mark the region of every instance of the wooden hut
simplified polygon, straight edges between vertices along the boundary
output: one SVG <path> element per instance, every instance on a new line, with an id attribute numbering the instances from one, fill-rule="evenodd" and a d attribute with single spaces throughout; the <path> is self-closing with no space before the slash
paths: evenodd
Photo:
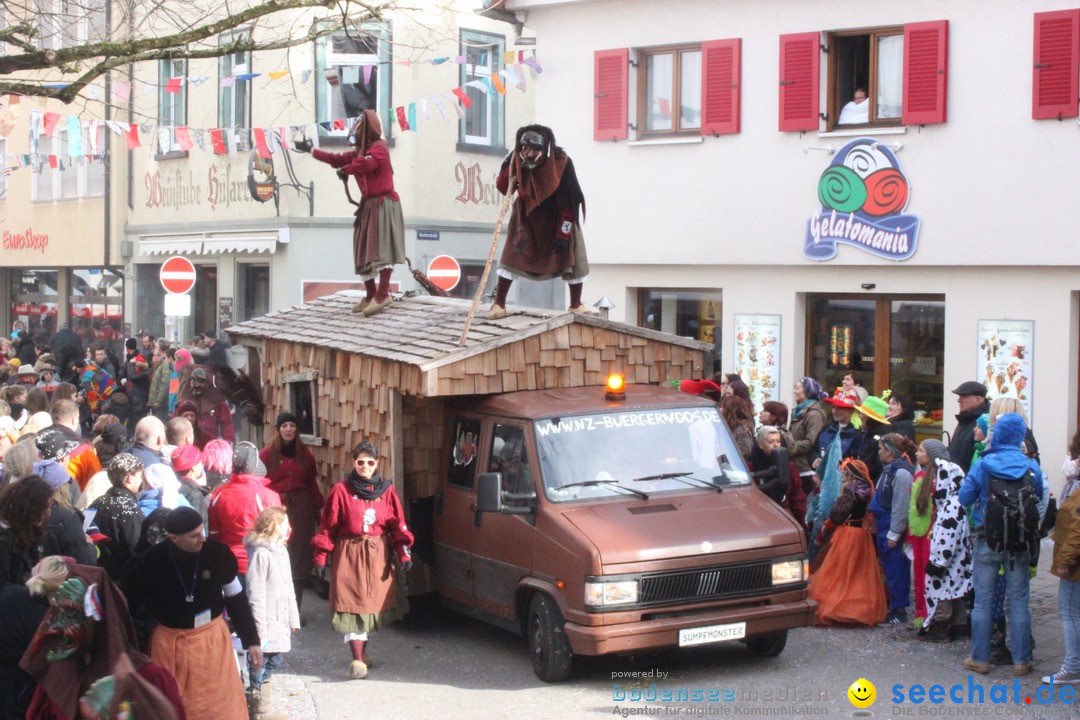
<path id="1" fill-rule="evenodd" d="M 310 432 L 303 435 L 320 466 L 320 477 L 325 489 L 344 476 L 351 463 L 351 448 L 362 440 L 372 440 L 379 446 L 381 470 L 395 481 L 404 500 L 434 495 L 439 472 L 447 458 L 442 419 L 446 397 L 528 390 L 603 385 L 609 372 L 622 372 L 629 383 L 655 383 L 702 376 L 708 344 L 587 315 L 517 307 L 504 319 L 488 320 L 482 309 L 471 327 L 465 347 L 458 346 L 470 301 L 421 295 L 398 301 L 369 319 L 349 312 L 360 293 L 346 290 L 302 306 L 265 315 L 227 329 L 233 343 L 248 347 L 249 374 L 263 383 L 268 428 L 281 410 L 311 414 Z"/>

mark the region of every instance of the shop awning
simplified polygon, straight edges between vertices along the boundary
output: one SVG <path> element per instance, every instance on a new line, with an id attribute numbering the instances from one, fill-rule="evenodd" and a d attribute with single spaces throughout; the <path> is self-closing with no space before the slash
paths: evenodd
<path id="1" fill-rule="evenodd" d="M 192 255 L 238 253 L 259 253 L 274 254 L 279 244 L 286 244 L 290 241 L 288 227 L 276 230 L 240 231 L 214 231 L 187 234 L 142 236 L 139 240 L 139 250 L 141 254 L 156 255 L 187 254 Z"/>

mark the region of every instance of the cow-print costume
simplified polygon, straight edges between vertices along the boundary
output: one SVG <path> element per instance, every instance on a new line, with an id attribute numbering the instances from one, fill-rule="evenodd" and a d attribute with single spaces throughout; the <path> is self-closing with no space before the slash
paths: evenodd
<path id="1" fill-rule="evenodd" d="M 946 569 L 942 577 L 926 576 L 927 617 L 923 627 L 929 627 L 940 601 L 962 598 L 972 589 L 973 550 L 969 524 L 966 518 L 966 512 L 958 497 L 958 492 L 964 478 L 964 471 L 953 462 L 937 460 L 935 491 L 933 495 L 935 506 L 935 518 L 931 533 L 930 562 Z"/>

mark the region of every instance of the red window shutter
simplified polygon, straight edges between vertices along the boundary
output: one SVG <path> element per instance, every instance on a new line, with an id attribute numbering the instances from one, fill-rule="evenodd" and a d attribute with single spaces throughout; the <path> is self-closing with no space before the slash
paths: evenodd
<path id="1" fill-rule="evenodd" d="M 1051 12 L 1035 13 L 1034 20 L 1033 105 L 1032 114 L 1033 119 L 1077 117 L 1080 92 L 1080 9 Z"/>
<path id="2" fill-rule="evenodd" d="M 597 51 L 594 54 L 594 140 L 624 140 L 628 138 L 628 48 Z"/>
<path id="3" fill-rule="evenodd" d="M 820 34 L 816 32 L 780 35 L 779 122 L 779 131 L 790 131 L 817 130 L 819 126 L 820 88 Z"/>
<path id="4" fill-rule="evenodd" d="M 904 28 L 904 40 L 903 99 L 902 122 L 906 124 L 937 124 L 946 122 L 948 38 L 948 20 L 906 24 Z"/>
<path id="5" fill-rule="evenodd" d="M 741 39 L 736 39 L 702 42 L 702 112 L 701 131 L 702 135 L 715 134 L 731 134 L 740 132 L 741 58 Z"/>

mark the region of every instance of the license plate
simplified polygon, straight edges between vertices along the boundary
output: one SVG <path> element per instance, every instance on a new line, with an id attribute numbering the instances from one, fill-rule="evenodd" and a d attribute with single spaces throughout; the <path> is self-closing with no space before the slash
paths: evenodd
<path id="1" fill-rule="evenodd" d="M 746 632 L 746 622 L 726 624 L 684 629 L 679 630 L 679 647 L 690 646 L 745 638 Z"/>

